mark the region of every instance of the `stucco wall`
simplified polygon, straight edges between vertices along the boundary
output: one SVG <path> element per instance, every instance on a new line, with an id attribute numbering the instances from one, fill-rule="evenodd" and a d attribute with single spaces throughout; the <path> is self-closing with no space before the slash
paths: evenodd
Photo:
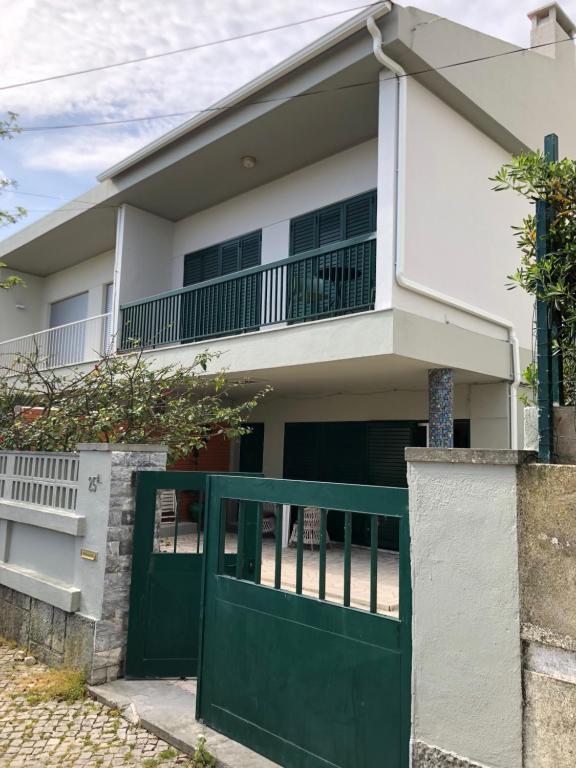
<path id="1" fill-rule="evenodd" d="M 316 421 L 428 420 L 428 394 L 426 390 L 412 390 L 378 391 L 378 385 L 374 382 L 373 392 L 366 391 L 348 394 L 327 394 L 322 395 L 304 394 L 300 396 L 278 396 L 273 392 L 258 408 L 253 417 L 254 421 L 264 422 L 264 475 L 282 478 L 284 445 L 284 428 L 286 422 Z M 505 384 L 472 386 L 460 385 L 455 387 L 455 419 L 471 419 L 471 447 L 489 449 L 508 447 L 509 438 L 506 414 L 507 402 L 507 388 Z M 340 389 L 336 381 L 333 389 Z"/>
<path id="2" fill-rule="evenodd" d="M 522 708 L 516 514 L 516 452 L 448 451 L 408 449 L 413 605 L 413 716 L 414 766 L 485 766 L 489 768 L 519 768 L 522 764 Z"/>
<path id="3" fill-rule="evenodd" d="M 377 140 L 372 140 L 356 146 L 194 215 L 181 220 L 174 225 L 174 239 L 172 273 L 173 287 L 182 286 L 183 256 L 187 253 L 262 228 L 262 262 L 266 263 L 284 258 L 289 255 L 289 219 L 309 211 L 377 187 Z"/>
<path id="4" fill-rule="evenodd" d="M 129 205 L 124 205 L 121 210 L 119 218 L 115 268 L 121 275 L 118 291 L 119 303 L 126 303 L 167 291 L 175 287 L 181 287 L 182 281 L 175 285 L 171 282 L 171 266 L 170 262 L 172 250 L 173 223 L 165 219 Z"/>
<path id="5" fill-rule="evenodd" d="M 52 274 L 45 278 L 45 284 L 42 298 L 43 302 L 44 327 L 48 327 L 50 308 L 50 303 L 88 291 L 88 317 L 104 313 L 105 285 L 113 281 L 114 251 L 107 251 L 71 267 Z"/>
<path id="6" fill-rule="evenodd" d="M 0 278 L 4 278 L 10 275 L 18 275 L 24 280 L 26 287 L 19 286 L 7 291 L 0 291 L 0 341 L 5 340 L 32 333 L 39 329 L 43 320 L 42 307 L 42 295 L 44 283 L 44 278 L 17 272 L 13 270 L 0 270 Z"/>
<path id="7" fill-rule="evenodd" d="M 530 349 L 532 328 L 532 301 L 523 291 L 507 291 L 508 275 L 514 271 L 519 259 L 510 225 L 520 223 L 528 208 L 521 198 L 511 193 L 495 193 L 489 180 L 509 157 L 506 152 L 413 79 L 408 78 L 407 86 L 406 173 L 404 181 L 405 217 L 404 225 L 405 271 L 408 277 L 436 290 L 511 320 L 516 324 L 521 346 Z M 483 322 L 404 290 L 396 286 L 394 290 L 394 305 L 438 319 L 471 327 L 487 328 Z M 488 328 L 491 333 L 503 333 L 496 327 Z"/>

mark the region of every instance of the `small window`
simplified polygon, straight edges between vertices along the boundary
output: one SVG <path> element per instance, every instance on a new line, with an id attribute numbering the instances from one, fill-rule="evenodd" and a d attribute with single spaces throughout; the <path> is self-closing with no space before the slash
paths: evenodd
<path id="1" fill-rule="evenodd" d="M 183 285 L 186 286 L 205 281 L 255 266 L 261 265 L 261 229 L 235 239 L 231 240 L 185 255 Z"/>
<path id="2" fill-rule="evenodd" d="M 353 197 L 335 204 L 315 210 L 291 220 L 290 231 L 290 254 L 293 255 L 322 247 L 329 244 L 343 241 L 373 233 L 376 228 L 376 189 L 372 191 Z"/>

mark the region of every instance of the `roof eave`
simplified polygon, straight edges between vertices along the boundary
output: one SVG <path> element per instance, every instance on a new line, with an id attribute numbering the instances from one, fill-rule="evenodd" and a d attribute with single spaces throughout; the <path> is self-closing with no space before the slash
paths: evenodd
<path id="1" fill-rule="evenodd" d="M 202 113 L 165 134 L 124 159 L 96 177 L 100 182 L 109 179 L 125 171 L 175 141 L 217 117 L 221 112 L 237 105 L 309 61 L 342 41 L 362 28 L 369 16 L 380 18 L 391 12 L 393 3 L 388 0 L 377 5 L 368 7 L 344 23 L 258 77 L 211 106 L 210 110 Z"/>

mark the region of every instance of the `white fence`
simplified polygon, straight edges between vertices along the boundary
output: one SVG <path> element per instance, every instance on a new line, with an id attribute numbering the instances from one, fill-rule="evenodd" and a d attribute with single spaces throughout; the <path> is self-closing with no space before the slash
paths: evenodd
<path id="1" fill-rule="evenodd" d="M 79 610 L 81 592 L 76 583 L 76 562 L 79 542 L 86 532 L 86 516 L 77 512 L 80 469 L 80 456 L 76 453 L 53 453 L 6 451 L 0 453 L 0 584 L 40 599 L 68 611 Z"/>
<path id="2" fill-rule="evenodd" d="M 98 358 L 99 354 L 111 351 L 112 344 L 111 323 L 111 314 L 107 313 L 12 339 L 0 342 L 0 368 L 9 368 L 16 370 L 22 367 L 25 360 L 32 358 L 41 369 L 46 369 L 92 361 Z"/>
<path id="3" fill-rule="evenodd" d="M 0 501 L 5 501 L 37 505 L 71 512 L 76 511 L 79 461 L 78 453 L 54 453 L 0 452 Z"/>

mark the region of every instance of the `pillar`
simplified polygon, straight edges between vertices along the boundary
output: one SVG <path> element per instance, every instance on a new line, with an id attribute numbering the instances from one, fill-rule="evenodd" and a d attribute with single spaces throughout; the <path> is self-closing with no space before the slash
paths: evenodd
<path id="1" fill-rule="evenodd" d="M 428 373 L 429 381 L 429 446 L 436 448 L 453 448 L 454 395 L 454 382 L 453 369 L 448 368 L 430 369 Z"/>

